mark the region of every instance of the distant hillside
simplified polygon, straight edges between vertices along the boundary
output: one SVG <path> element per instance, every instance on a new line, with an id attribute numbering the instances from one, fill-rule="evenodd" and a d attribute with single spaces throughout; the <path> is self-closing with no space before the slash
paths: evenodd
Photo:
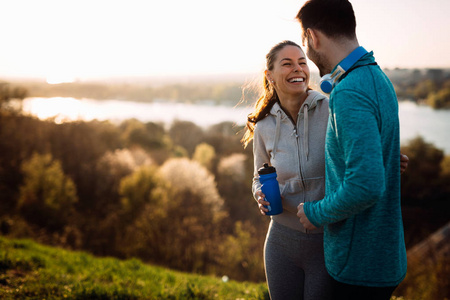
<path id="1" fill-rule="evenodd" d="M 216 83 L 212 82 L 206 83 L 197 82 L 193 83 L 173 83 L 162 85 L 127 83 L 87 82 L 79 82 L 55 84 L 49 84 L 45 82 L 23 82 L 17 84 L 26 89 L 28 97 L 60 97 L 87 98 L 101 100 L 122 100 L 144 102 L 150 102 L 163 100 L 166 101 L 195 103 L 205 101 L 212 102 L 217 104 L 234 105 L 238 104 L 243 98 L 242 89 L 246 83 L 242 82 L 224 82 Z M 257 92 L 253 89 L 246 89 L 247 98 L 255 99 Z"/>

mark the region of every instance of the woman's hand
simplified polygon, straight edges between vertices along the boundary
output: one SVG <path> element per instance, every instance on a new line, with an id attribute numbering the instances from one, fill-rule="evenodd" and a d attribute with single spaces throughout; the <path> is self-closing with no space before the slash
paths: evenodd
<path id="1" fill-rule="evenodd" d="M 265 201 L 265 195 L 260 190 L 255 193 L 257 197 L 258 206 L 260 211 L 262 215 L 266 215 L 266 214 L 269 210 L 265 207 L 263 206 L 267 206 L 271 204 L 267 201 Z"/>
<path id="2" fill-rule="evenodd" d="M 400 164 L 401 174 L 403 174 L 407 168 L 408 166 L 409 160 L 408 156 L 404 155 L 405 154 L 400 153 Z"/>

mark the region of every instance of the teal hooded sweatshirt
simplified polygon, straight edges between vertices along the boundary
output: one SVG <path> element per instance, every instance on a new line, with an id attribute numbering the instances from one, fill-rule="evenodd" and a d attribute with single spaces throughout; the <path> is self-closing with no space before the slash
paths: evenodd
<path id="1" fill-rule="evenodd" d="M 324 246 L 326 267 L 330 275 L 339 282 L 355 285 L 379 287 L 396 286 L 403 280 L 406 274 L 406 254 L 400 200 L 400 153 L 398 103 L 393 86 L 379 66 L 374 64 L 373 51 L 366 54 L 353 65 L 353 69 L 335 86 L 330 95 L 329 110 L 329 120 L 327 129 L 325 153 L 326 163 L 326 186 L 324 200 L 304 203 L 304 211 L 309 220 L 317 227 L 324 226 Z"/>

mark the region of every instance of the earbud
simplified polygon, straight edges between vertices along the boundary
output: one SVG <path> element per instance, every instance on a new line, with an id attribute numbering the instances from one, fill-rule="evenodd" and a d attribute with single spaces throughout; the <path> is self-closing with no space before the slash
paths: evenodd
<path id="1" fill-rule="evenodd" d="M 324 93 L 330 93 L 332 90 L 336 82 L 345 72 L 345 70 L 339 65 L 338 65 L 332 74 L 327 74 L 322 77 L 320 81 L 320 87 Z"/>
<path id="2" fill-rule="evenodd" d="M 320 87 L 323 92 L 327 93 L 331 93 L 335 83 L 335 80 L 336 76 L 333 77 L 332 74 L 327 74 L 323 76 L 320 81 Z"/>

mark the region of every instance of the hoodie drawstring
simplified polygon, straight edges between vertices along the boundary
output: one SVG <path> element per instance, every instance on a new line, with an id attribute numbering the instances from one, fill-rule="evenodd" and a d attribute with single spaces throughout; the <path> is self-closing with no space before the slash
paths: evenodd
<path id="1" fill-rule="evenodd" d="M 309 149 L 309 145 L 308 126 L 308 106 L 306 103 L 304 106 L 304 135 L 303 144 L 305 151 L 306 156 L 306 160 L 308 160 Z"/>
<path id="2" fill-rule="evenodd" d="M 308 160 L 309 152 L 309 133 L 308 124 L 309 126 L 308 113 L 309 107 L 306 103 L 303 107 L 304 117 L 304 132 L 303 145 L 306 157 L 306 160 Z M 278 143 L 280 137 L 281 123 L 282 114 L 281 110 L 278 110 L 276 116 L 276 129 L 275 133 L 274 142 L 271 155 L 273 160 L 275 157 L 275 155 L 277 151 Z"/>
<path id="3" fill-rule="evenodd" d="M 282 114 L 280 110 L 277 111 L 276 126 L 276 131 L 275 135 L 273 148 L 272 151 L 272 160 L 273 158 L 274 160 L 277 149 L 278 142 L 280 134 L 281 126 L 280 127 L 281 122 L 281 118 Z"/>

